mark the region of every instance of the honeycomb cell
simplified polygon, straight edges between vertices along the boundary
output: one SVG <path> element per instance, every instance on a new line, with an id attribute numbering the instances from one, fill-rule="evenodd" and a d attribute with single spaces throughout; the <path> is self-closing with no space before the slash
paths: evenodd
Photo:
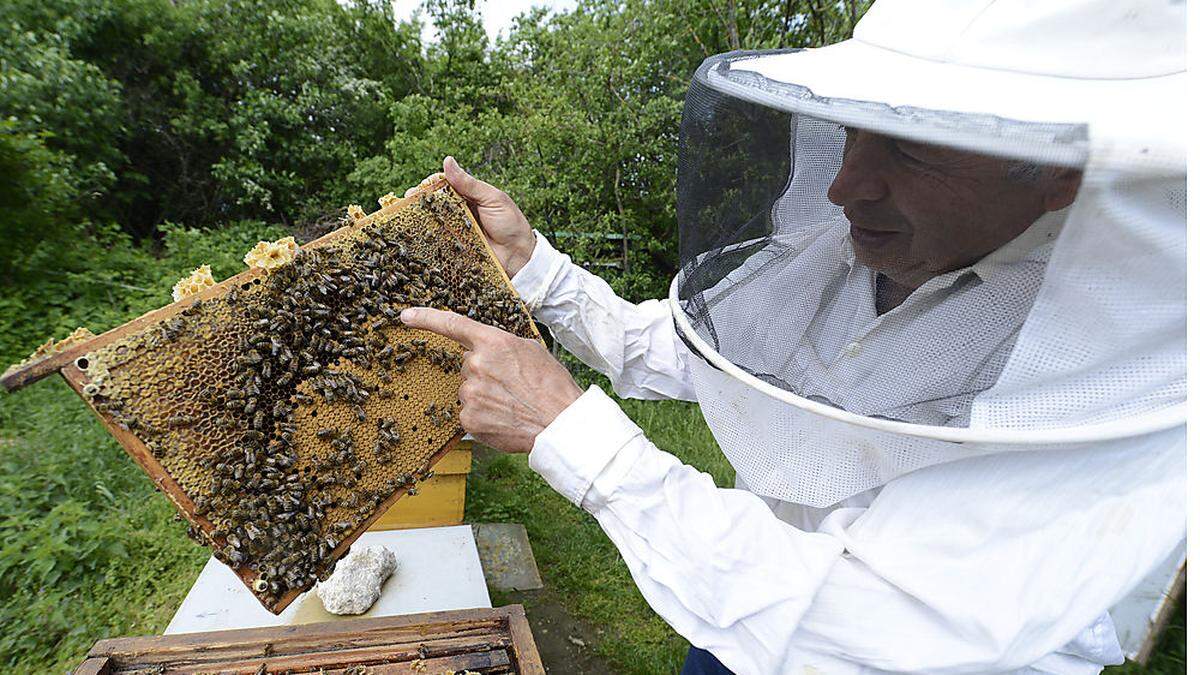
<path id="1" fill-rule="evenodd" d="M 244 256 L 243 261 L 248 267 L 272 270 L 291 262 L 299 251 L 299 247 L 294 238 L 289 236 L 273 242 L 260 241 Z"/>
<path id="2" fill-rule="evenodd" d="M 172 290 L 172 299 L 176 301 L 195 295 L 209 287 L 215 285 L 210 266 L 206 264 L 195 269 L 188 275 L 180 279 L 174 286 Z"/>

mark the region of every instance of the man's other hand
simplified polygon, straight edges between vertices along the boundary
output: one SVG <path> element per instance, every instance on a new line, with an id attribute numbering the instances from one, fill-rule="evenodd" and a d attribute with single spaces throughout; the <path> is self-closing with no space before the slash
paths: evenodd
<path id="1" fill-rule="evenodd" d="M 409 196 L 422 187 L 444 177 L 450 184 L 467 202 L 480 225 L 490 246 L 510 279 L 526 264 L 532 255 L 536 240 L 531 227 L 523 213 L 506 193 L 491 185 L 472 176 L 459 166 L 453 156 L 447 156 L 443 161 L 444 172 L 430 175 L 417 186 L 406 191 L 405 196 Z"/>
<path id="2" fill-rule="evenodd" d="M 409 308 L 402 312 L 401 319 L 409 327 L 427 330 L 451 338 L 466 348 L 461 369 L 462 383 L 459 390 L 461 426 L 475 438 L 504 452 L 530 452 L 537 435 L 583 393 L 567 371 L 538 341 L 519 337 L 452 312 L 427 308 Z"/>

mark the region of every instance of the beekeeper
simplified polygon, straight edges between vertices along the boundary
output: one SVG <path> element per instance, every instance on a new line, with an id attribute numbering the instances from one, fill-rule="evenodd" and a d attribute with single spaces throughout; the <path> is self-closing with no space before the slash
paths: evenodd
<path id="1" fill-rule="evenodd" d="M 682 118 L 678 175 L 680 268 L 667 300 L 631 305 L 536 234 L 510 197 L 445 160 L 446 177 L 472 204 L 491 244 L 521 296 L 568 350 L 609 377 L 618 396 L 696 400 L 736 474 L 738 489 L 724 489 L 651 442 L 598 387 L 583 391 L 542 346 L 448 312 L 407 309 L 404 321 L 454 338 L 464 344 L 461 423 L 471 434 L 507 452 L 530 452 L 529 464 L 563 495 L 592 514 L 618 548 L 648 604 L 693 645 L 685 673 L 1008 672 L 1094 673 L 1123 659 L 1108 611 L 1184 537 L 1184 3 L 1095 0 L 1035 4 L 1014 0 L 877 0 L 846 42 L 818 49 L 718 55 L 704 62 L 694 76 Z"/>

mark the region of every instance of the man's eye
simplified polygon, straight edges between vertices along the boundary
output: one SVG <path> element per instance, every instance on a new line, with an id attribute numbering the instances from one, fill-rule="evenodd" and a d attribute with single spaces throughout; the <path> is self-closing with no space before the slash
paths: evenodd
<path id="1" fill-rule="evenodd" d="M 927 162 L 903 144 L 899 143 L 895 144 L 896 151 L 906 160 L 912 162 L 922 164 L 926 164 Z"/>

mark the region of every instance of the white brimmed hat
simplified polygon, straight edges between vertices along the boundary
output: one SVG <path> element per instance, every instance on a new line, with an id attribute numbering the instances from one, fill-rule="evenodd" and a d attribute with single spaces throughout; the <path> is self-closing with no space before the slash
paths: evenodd
<path id="1" fill-rule="evenodd" d="M 1015 121 L 1087 125 L 1089 155 L 1096 164 L 1130 169 L 1168 167 L 1182 170 L 1187 105 L 1185 99 L 1185 3 L 1180 0 L 1061 0 L 1033 3 L 1023 0 L 878 0 L 857 24 L 852 39 L 826 47 L 729 59 L 728 68 L 710 71 L 710 84 L 719 90 L 751 96 L 770 96 L 769 85 L 757 93 L 751 73 L 771 82 L 804 87 L 815 98 L 807 104 L 795 100 L 797 112 L 810 112 L 826 99 L 880 103 L 895 109 L 910 108 L 992 116 Z M 900 124 L 880 131 L 903 132 Z"/>

